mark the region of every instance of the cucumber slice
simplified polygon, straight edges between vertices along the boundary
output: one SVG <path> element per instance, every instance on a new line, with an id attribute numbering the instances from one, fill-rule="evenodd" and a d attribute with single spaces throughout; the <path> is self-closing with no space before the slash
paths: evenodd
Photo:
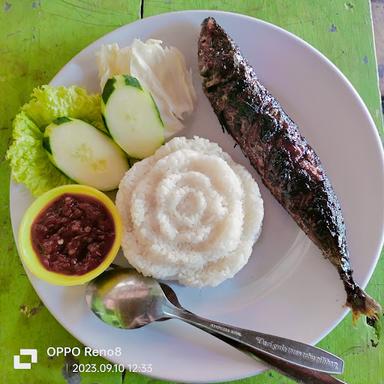
<path id="1" fill-rule="evenodd" d="M 102 112 L 106 126 L 111 136 L 116 142 L 129 156 L 140 159 L 150 156 L 164 143 L 164 126 L 157 107 L 150 93 L 142 87 L 139 81 L 135 77 L 124 75 L 117 75 L 107 81 L 104 87 L 102 95 Z"/>
<path id="2" fill-rule="evenodd" d="M 44 133 L 43 145 L 50 159 L 55 166 L 70 178 L 79 183 L 89 185 L 103 191 L 109 191 L 117 188 L 121 179 L 129 168 L 128 161 L 124 153 L 114 141 L 101 131 L 86 122 L 76 119 L 66 117 L 62 117 L 57 119 L 47 127 Z"/>

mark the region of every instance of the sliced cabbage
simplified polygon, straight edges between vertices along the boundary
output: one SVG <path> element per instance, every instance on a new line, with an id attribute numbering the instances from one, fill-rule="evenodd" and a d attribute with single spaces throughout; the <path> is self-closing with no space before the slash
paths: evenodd
<path id="1" fill-rule="evenodd" d="M 183 120 L 187 115 L 192 113 L 196 99 L 196 94 L 193 86 L 191 71 L 187 69 L 184 57 L 176 47 L 163 47 L 161 40 L 150 39 L 145 42 L 135 39 L 132 46 L 121 48 L 116 43 L 102 46 L 97 53 L 97 58 L 101 88 L 103 88 L 107 80 L 115 75 L 124 74 L 136 77 L 142 85 L 150 91 L 159 109 L 161 117 L 165 125 L 165 136 L 168 137 L 173 135 L 184 128 Z"/>

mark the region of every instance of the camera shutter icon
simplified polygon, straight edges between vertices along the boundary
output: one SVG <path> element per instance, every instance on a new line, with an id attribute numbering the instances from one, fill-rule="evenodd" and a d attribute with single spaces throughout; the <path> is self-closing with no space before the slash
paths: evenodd
<path id="1" fill-rule="evenodd" d="M 20 355 L 16 355 L 12 356 L 14 357 L 13 361 L 14 369 L 23 369 L 27 370 L 32 368 L 31 367 L 32 363 L 37 363 L 37 350 L 35 349 L 20 349 L 19 354 Z M 21 356 L 30 356 L 30 362 L 21 362 L 20 359 Z"/>

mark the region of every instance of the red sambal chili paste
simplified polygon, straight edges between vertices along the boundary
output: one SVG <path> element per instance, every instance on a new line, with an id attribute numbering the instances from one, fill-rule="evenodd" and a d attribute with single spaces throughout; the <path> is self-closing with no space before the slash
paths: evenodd
<path id="1" fill-rule="evenodd" d="M 96 268 L 104 259 L 110 250 L 115 238 L 115 227 L 113 219 L 110 213 L 103 203 L 96 199 L 87 195 L 66 193 L 60 196 L 48 205 L 37 217 L 32 224 L 31 231 L 32 244 L 43 265 L 48 270 L 67 275 L 82 275 Z"/>

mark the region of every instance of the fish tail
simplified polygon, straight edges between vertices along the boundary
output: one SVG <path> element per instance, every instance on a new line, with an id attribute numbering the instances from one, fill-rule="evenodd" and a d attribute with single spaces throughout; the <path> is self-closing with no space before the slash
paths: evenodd
<path id="1" fill-rule="evenodd" d="M 381 305 L 372 298 L 363 290 L 358 286 L 356 285 L 353 290 L 348 292 L 346 305 L 352 309 L 353 323 L 357 321 L 361 315 L 365 315 L 369 320 L 368 322 L 375 323 L 379 320 L 382 315 L 382 309 Z"/>

